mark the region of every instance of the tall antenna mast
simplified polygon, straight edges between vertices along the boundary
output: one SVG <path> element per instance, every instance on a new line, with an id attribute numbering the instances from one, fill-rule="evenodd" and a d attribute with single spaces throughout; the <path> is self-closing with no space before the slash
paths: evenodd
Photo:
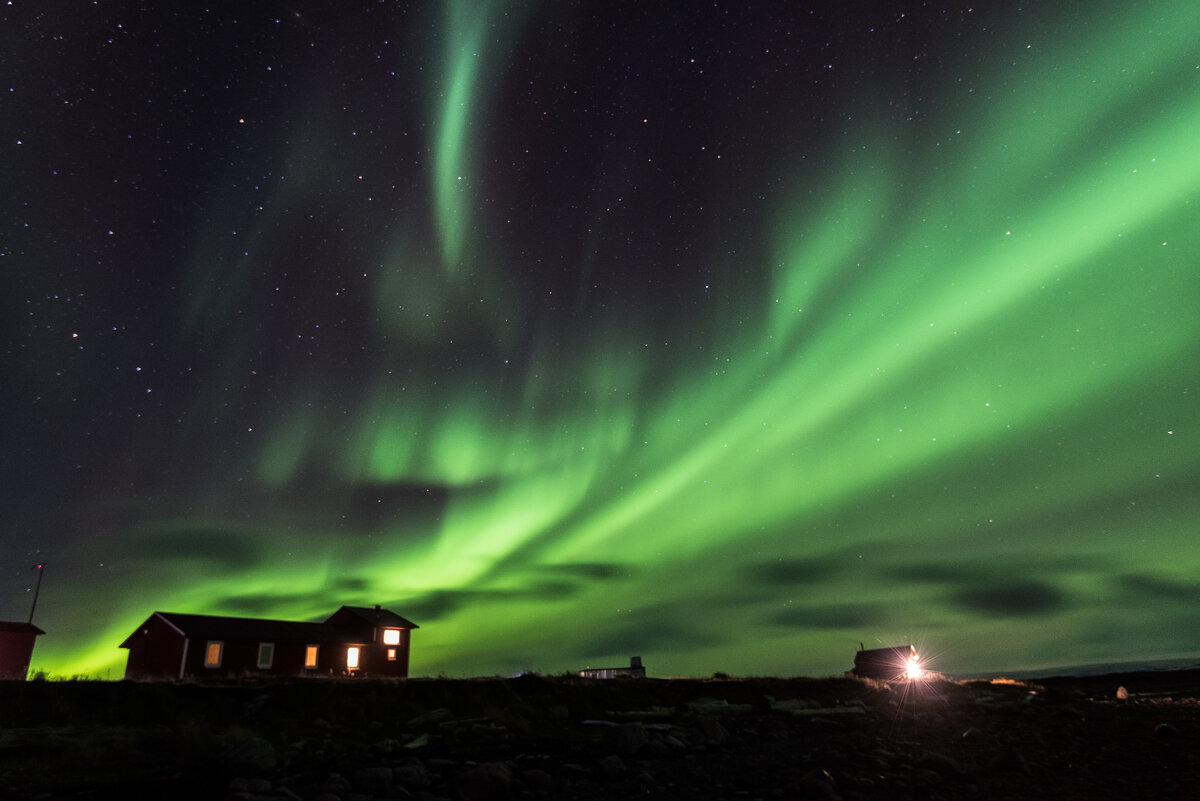
<path id="1" fill-rule="evenodd" d="M 39 563 L 34 566 L 34 569 L 38 570 L 38 575 L 28 623 L 32 624 L 33 619 L 36 608 L 41 583 L 44 572 L 45 564 L 43 563 Z"/>

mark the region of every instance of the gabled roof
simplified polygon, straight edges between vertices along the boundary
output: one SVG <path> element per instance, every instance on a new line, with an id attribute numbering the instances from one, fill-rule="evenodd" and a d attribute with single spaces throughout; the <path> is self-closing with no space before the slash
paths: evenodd
<path id="1" fill-rule="evenodd" d="M 373 626 L 413 629 L 418 628 L 418 625 L 388 610 L 377 607 L 361 607 L 343 606 L 327 619 L 326 623 L 346 613 L 351 613 L 361 618 Z"/>
<path id="2" fill-rule="evenodd" d="M 415 624 L 387 610 L 373 608 L 344 606 L 323 622 L 305 622 L 164 612 L 156 612 L 140 625 L 119 647 L 130 648 L 135 637 L 155 618 L 162 620 L 181 635 L 189 638 L 212 640 L 224 639 L 243 640 L 258 640 L 267 642 L 354 643 L 363 642 L 357 631 L 349 629 L 342 622 L 330 622 L 339 617 L 344 618 L 350 615 L 361 618 L 372 626 L 383 626 L 403 628 L 417 628 Z"/>
<path id="3" fill-rule="evenodd" d="M 5 621 L 0 621 L 0 632 L 29 633 L 36 635 L 43 635 L 45 632 L 33 624 L 25 622 Z"/>
<path id="4" fill-rule="evenodd" d="M 155 617 L 163 620 L 182 635 L 192 639 L 219 640 L 229 639 L 240 640 L 259 640 L 271 642 L 356 642 L 352 634 L 340 628 L 322 623 L 287 621 L 163 612 L 156 612 L 119 646 L 127 649 L 141 630 Z"/>

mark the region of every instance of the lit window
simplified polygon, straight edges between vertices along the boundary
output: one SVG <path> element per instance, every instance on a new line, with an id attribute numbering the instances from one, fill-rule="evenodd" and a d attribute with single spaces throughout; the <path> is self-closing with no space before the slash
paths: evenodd
<path id="1" fill-rule="evenodd" d="M 273 663 L 274 643 L 260 643 L 258 651 L 257 667 L 261 669 L 270 668 Z"/>
<path id="2" fill-rule="evenodd" d="M 400 641 L 400 629 L 385 629 L 383 632 L 383 642 L 387 645 L 398 645 Z"/>
<path id="3" fill-rule="evenodd" d="M 349 647 L 347 650 L 347 667 L 350 669 L 357 669 L 359 665 L 359 647 Z"/>
<path id="4" fill-rule="evenodd" d="M 387 659 L 390 661 L 395 661 L 397 657 L 397 649 L 393 648 L 387 648 Z"/>
<path id="5" fill-rule="evenodd" d="M 223 642 L 219 641 L 209 641 L 206 648 L 204 665 L 209 668 L 220 667 L 223 653 Z"/>
<path id="6" fill-rule="evenodd" d="M 308 669 L 315 669 L 318 665 L 318 659 L 319 645 L 307 645 L 305 652 L 305 661 L 304 666 Z"/>

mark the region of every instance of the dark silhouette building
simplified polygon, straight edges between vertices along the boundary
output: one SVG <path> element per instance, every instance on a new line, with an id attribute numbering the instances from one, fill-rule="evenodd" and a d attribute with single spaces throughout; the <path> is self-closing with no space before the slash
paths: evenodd
<path id="1" fill-rule="evenodd" d="M 36 637 L 44 634 L 44 631 L 30 623 L 20 622 L 0 621 L 0 679 L 9 680 L 25 680 L 28 673 Z"/>
<path id="2" fill-rule="evenodd" d="M 408 674 L 411 631 L 419 626 L 394 613 L 379 607 L 342 607 L 323 622 L 303 622 L 158 612 L 151 615 L 119 646 L 129 650 L 125 678 L 134 680 L 195 679 L 263 676 L 351 676 L 381 678 L 405 678 Z"/>
<path id="3" fill-rule="evenodd" d="M 860 649 L 855 656 L 854 667 L 849 673 L 858 677 L 885 680 L 899 679 L 911 674 L 917 663 L 918 656 L 915 647 L 909 645 L 871 649 Z"/>

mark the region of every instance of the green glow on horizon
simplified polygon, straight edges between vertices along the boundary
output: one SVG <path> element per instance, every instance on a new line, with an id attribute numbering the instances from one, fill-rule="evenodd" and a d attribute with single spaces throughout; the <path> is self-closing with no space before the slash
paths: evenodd
<path id="1" fill-rule="evenodd" d="M 45 642 L 47 659 L 65 673 L 99 670 L 113 647 L 154 607 L 236 613 L 241 597 L 275 598 L 270 616 L 318 617 L 342 603 L 383 602 L 419 622 L 412 659 L 416 674 L 531 666 L 550 671 L 572 667 L 591 646 L 599 662 L 650 649 L 677 672 L 836 670 L 864 629 L 875 624 L 881 637 L 920 628 L 931 639 L 950 638 L 963 669 L 1003 662 L 1008 644 L 1021 639 L 1028 660 L 1053 659 L 1062 631 L 1120 630 L 1135 654 L 1169 646 L 1123 607 L 1111 573 L 1172 570 L 1160 593 L 1166 599 L 1200 567 L 1190 541 L 1200 510 L 1186 494 L 1197 467 L 1194 361 L 1200 336 L 1197 259 L 1200 248 L 1200 96 L 1193 44 L 1200 38 L 1200 13 L 1187 1 L 1135 13 L 1153 22 L 1134 30 L 1125 14 L 1053 48 L 1045 35 L 1013 72 L 981 76 L 970 97 L 961 89 L 912 154 L 881 116 L 815 194 L 797 166 L 791 195 L 763 223 L 770 290 L 736 296 L 741 325 L 726 325 L 699 348 L 662 342 L 652 324 L 613 312 L 561 346 L 542 342 L 518 374 L 501 373 L 484 358 L 447 377 L 383 371 L 344 420 L 305 408 L 278 422 L 264 437 L 253 479 L 266 488 L 288 488 L 306 468 L 318 471 L 335 508 L 348 487 L 431 487 L 446 500 L 419 528 L 385 517 L 350 547 L 328 545 L 330 524 L 276 509 L 254 509 L 272 533 L 246 567 L 227 561 L 183 587 L 165 575 L 150 577 L 82 650 Z M 493 8 L 453 3 L 431 181 L 441 269 L 451 274 L 473 263 L 472 136 Z M 471 316 L 477 302 L 393 242 L 376 298 L 396 347 L 424 347 Z M 987 603 L 943 578 L 885 580 L 891 570 L 919 570 L 944 555 L 964 570 L 1044 581 L 1037 567 L 1059 552 L 1050 539 L 1112 560 L 1063 567 L 1058 590 L 1076 605 L 1047 603 L 1040 629 L 988 611 Z M 753 583 L 773 560 L 796 569 L 797 578 L 726 603 L 726 585 Z M 842 572 L 831 586 L 799 569 L 810 561 Z M 642 645 L 622 637 L 636 623 L 662 638 Z M 1015 33 L 993 59 L 1024 53 L 1024 39 Z M 1075 643 L 1082 658 L 1104 655 L 1083 633 Z M 804 610 L 848 623 L 806 627 Z M 1167 546 L 1141 547 L 1146 526 Z"/>

